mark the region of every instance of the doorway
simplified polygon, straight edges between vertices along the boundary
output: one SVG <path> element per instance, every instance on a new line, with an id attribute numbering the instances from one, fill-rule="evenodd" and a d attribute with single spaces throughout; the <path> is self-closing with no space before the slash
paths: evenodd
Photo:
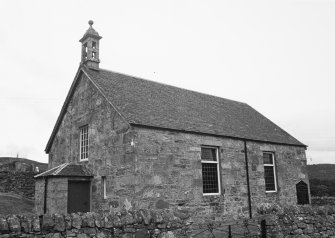
<path id="1" fill-rule="evenodd" d="M 68 213 L 81 212 L 89 212 L 90 210 L 90 181 L 68 181 L 68 202 L 67 211 Z"/>

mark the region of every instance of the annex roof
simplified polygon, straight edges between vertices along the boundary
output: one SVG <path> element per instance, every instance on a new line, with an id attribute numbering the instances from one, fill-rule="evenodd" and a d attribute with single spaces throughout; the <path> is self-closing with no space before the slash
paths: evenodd
<path id="1" fill-rule="evenodd" d="M 55 177 L 91 177 L 93 176 L 89 170 L 84 166 L 82 165 L 65 163 L 60 165 L 46 171 L 35 176 L 33 177 L 36 178 L 41 178 L 54 176 Z"/>
<path id="2" fill-rule="evenodd" d="M 103 69 L 93 70 L 81 65 L 76 77 L 78 77 L 80 69 L 84 72 L 93 83 L 112 105 L 129 124 L 134 125 L 176 130 L 185 132 L 198 133 L 263 142 L 308 147 L 302 143 L 268 119 L 246 103 L 231 100 L 197 92 L 168 85 Z M 48 153 L 61 119 L 70 96 L 75 87 L 73 83 L 67 99 L 64 104 L 61 114 L 57 121 L 56 125 L 47 145 L 46 152 Z"/>

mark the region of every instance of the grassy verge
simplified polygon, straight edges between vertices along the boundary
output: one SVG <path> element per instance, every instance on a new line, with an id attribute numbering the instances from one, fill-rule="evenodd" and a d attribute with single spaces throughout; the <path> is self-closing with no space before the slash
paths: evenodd
<path id="1" fill-rule="evenodd" d="M 34 212 L 34 201 L 29 199 L 23 198 L 17 195 L 10 194 L 0 193 L 0 215 L 19 214 L 33 214 Z"/>

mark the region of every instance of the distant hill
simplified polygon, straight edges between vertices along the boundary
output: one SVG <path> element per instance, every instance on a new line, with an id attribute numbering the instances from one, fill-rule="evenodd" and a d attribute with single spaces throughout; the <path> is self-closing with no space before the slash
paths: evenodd
<path id="1" fill-rule="evenodd" d="M 48 167 L 48 165 L 47 163 L 43 163 L 28 159 L 24 158 L 12 157 L 0 157 L 0 167 L 17 162 L 25 163 L 26 164 L 31 165 L 35 168 L 38 167 L 40 171 L 46 171 Z"/>
<path id="2" fill-rule="evenodd" d="M 312 165 L 307 165 L 308 174 L 310 179 L 330 180 L 335 180 L 335 164 L 314 164 Z"/>
<path id="3" fill-rule="evenodd" d="M 312 196 L 323 196 L 327 195 L 331 196 L 335 196 L 335 164 L 315 164 L 311 165 L 307 165 L 307 169 L 309 177 L 310 183 L 310 187 Z"/>

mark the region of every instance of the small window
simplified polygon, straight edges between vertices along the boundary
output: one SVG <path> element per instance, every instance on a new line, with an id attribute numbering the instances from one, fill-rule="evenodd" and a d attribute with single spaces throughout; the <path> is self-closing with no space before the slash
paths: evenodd
<path id="1" fill-rule="evenodd" d="M 102 176 L 101 179 L 102 177 L 102 188 L 103 198 L 106 199 L 107 197 L 106 181 L 106 176 Z"/>
<path id="2" fill-rule="evenodd" d="M 264 152 L 263 155 L 264 169 L 265 187 L 266 192 L 275 192 L 277 191 L 277 187 L 276 176 L 275 167 L 274 154 L 269 152 Z"/>
<path id="3" fill-rule="evenodd" d="M 202 175 L 203 183 L 203 194 L 206 195 L 216 195 L 220 194 L 220 182 L 219 169 L 218 156 L 218 152 L 217 148 L 211 147 L 202 147 L 201 150 Z"/>
<path id="4" fill-rule="evenodd" d="M 80 161 L 87 160 L 88 160 L 88 149 L 89 145 L 88 134 L 88 125 L 84 125 L 86 126 L 80 127 Z"/>
<path id="5" fill-rule="evenodd" d="M 96 42 L 93 41 L 92 44 L 92 48 L 95 49 L 96 49 Z"/>
<path id="6" fill-rule="evenodd" d="M 96 57 L 96 52 L 92 52 L 92 58 L 95 59 Z"/>

